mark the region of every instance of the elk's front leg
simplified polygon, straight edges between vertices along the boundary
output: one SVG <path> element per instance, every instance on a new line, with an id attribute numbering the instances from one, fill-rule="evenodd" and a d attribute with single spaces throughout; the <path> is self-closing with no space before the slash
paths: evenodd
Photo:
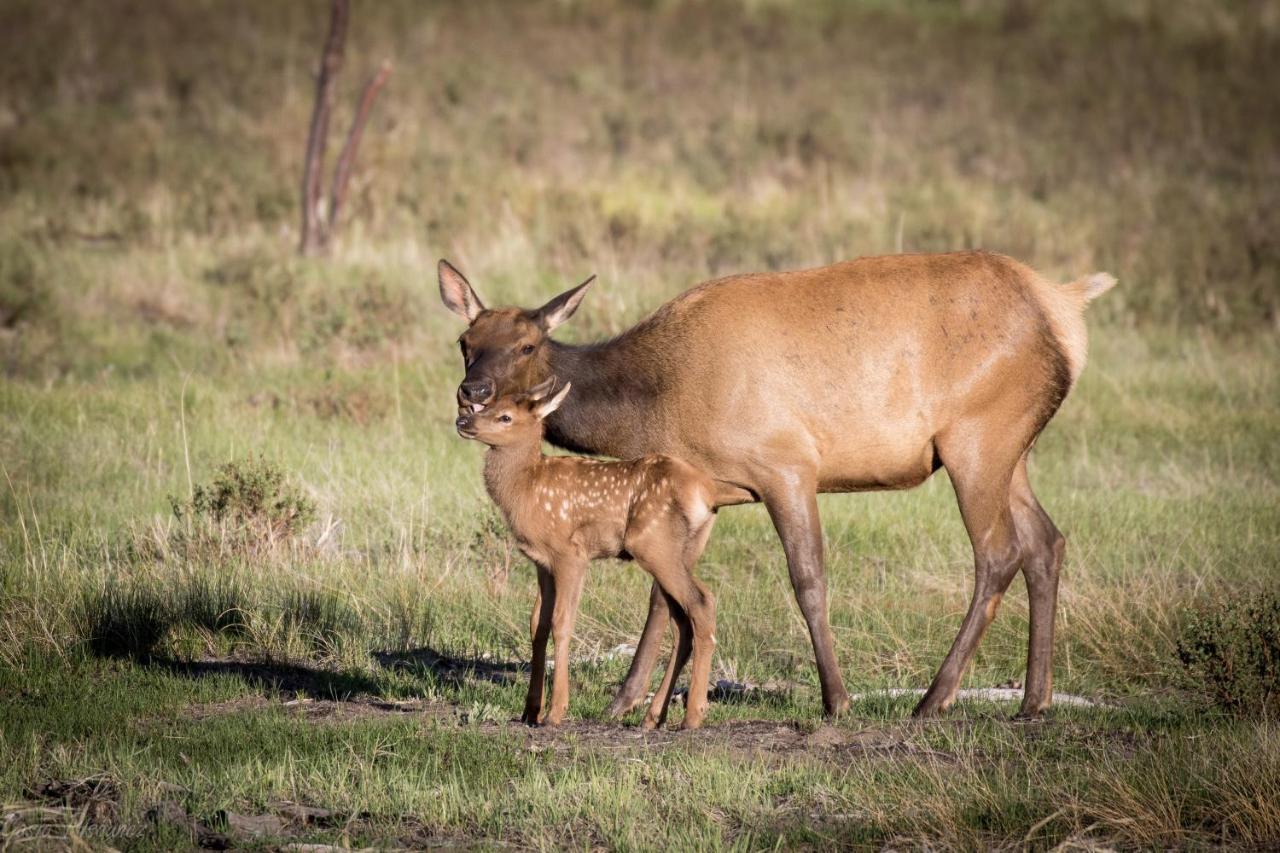
<path id="1" fill-rule="evenodd" d="M 850 702 L 835 655 L 832 633 L 830 628 L 824 567 L 822 534 L 816 498 L 816 479 L 811 472 L 782 472 L 764 495 L 764 501 L 783 544 L 795 596 L 810 633 L 820 680 L 824 709 L 827 716 L 835 716 L 847 711 Z"/>
<path id="2" fill-rule="evenodd" d="M 671 617 L 666 597 L 657 581 L 653 582 L 651 589 L 649 613 L 628 673 L 617 695 L 605 711 L 606 716 L 615 719 L 622 717 L 637 707 L 645 699 L 653 671 L 660 652 L 662 638 Z"/>
<path id="3" fill-rule="evenodd" d="M 542 712 L 547 642 L 551 631 L 556 592 L 550 573 L 541 566 L 537 566 L 539 590 L 534 603 L 531 619 L 532 657 L 530 682 L 521 721 L 529 725 L 537 725 Z"/>
<path id="4" fill-rule="evenodd" d="M 555 599 L 552 615 L 552 628 L 555 644 L 555 670 L 553 676 L 551 707 L 542 721 L 545 725 L 558 725 L 563 719 L 567 711 L 569 691 L 570 644 L 575 622 L 586 569 L 585 561 L 581 562 L 576 561 L 569 565 L 559 565 L 551 569 L 554 575 Z"/>

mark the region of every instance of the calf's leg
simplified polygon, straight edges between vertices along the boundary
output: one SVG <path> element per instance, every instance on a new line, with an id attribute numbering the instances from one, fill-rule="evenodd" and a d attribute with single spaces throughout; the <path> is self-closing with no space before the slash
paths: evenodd
<path id="1" fill-rule="evenodd" d="M 552 618 L 552 632 L 555 644 L 555 669 L 553 677 L 552 696 L 550 709 L 542 720 L 545 725 L 558 725 L 563 719 L 567 711 L 569 691 L 570 644 L 575 623 L 586 569 L 585 562 L 575 561 L 555 566 L 552 570 L 554 576 L 555 596 Z"/>
<path id="2" fill-rule="evenodd" d="M 660 652 L 662 639 L 670 618 L 667 599 L 656 579 L 652 584 L 648 616 L 627 675 L 621 688 L 605 711 L 606 716 L 614 719 L 621 718 L 638 706 L 646 696 L 654 668 Z"/>
<path id="3" fill-rule="evenodd" d="M 530 725 L 537 725 L 542 712 L 545 677 L 546 648 L 553 621 L 553 610 L 556 598 L 555 586 L 549 571 L 537 565 L 539 592 L 535 600 L 531 618 L 532 659 L 530 682 L 521 721 Z"/>

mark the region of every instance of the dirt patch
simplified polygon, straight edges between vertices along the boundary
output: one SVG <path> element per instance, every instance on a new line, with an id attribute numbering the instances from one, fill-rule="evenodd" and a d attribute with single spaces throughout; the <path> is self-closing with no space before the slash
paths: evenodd
<path id="1" fill-rule="evenodd" d="M 445 702 L 422 700 L 392 700 L 358 696 L 344 701 L 303 698 L 281 701 L 257 695 L 221 702 L 192 705 L 183 712 L 186 719 L 201 720 L 216 716 L 277 708 L 304 721 L 319 724 L 340 724 L 362 719 L 395 718 L 436 721 L 446 725 L 464 726 L 483 732 L 517 736 L 523 750 L 567 757 L 584 752 L 617 755 L 637 755 L 674 748 L 698 752 L 728 754 L 745 760 L 801 758 L 808 761 L 845 761 L 858 757 L 910 757 L 928 760 L 954 761 L 955 757 L 919 743 L 924 724 L 914 722 L 813 726 L 783 721 L 751 720 L 726 720 L 689 732 L 668 728 L 649 732 L 636 725 L 602 720 L 569 720 L 556 727 L 530 727 L 514 719 L 503 721 L 470 721 L 466 707 Z"/>
<path id="2" fill-rule="evenodd" d="M 44 782 L 24 792 L 26 798 L 43 802 L 78 813 L 86 825 L 109 823 L 117 817 L 121 797 L 118 786 L 111 778 L 104 776 L 94 776 L 81 779 L 61 779 Z"/>
<path id="3" fill-rule="evenodd" d="M 147 810 L 146 819 L 154 825 L 176 827 L 202 849 L 233 849 L 241 845 L 254 846 L 275 841 L 278 845 L 267 848 L 314 853 L 351 849 L 347 846 L 304 842 L 299 840 L 320 831 L 341 828 L 343 836 L 378 835 L 377 827 L 386 825 L 377 816 L 366 813 L 346 815 L 325 809 L 288 802 L 271 803 L 267 812 L 252 814 L 220 811 L 206 818 L 191 814 L 175 801 L 162 801 Z M 397 843 L 401 849 L 469 849 L 477 845 L 464 839 L 436 834 L 414 818 L 402 818 L 396 822 Z M 484 846 L 487 850 L 495 845 L 487 841 Z"/>
<path id="4" fill-rule="evenodd" d="M 451 719 L 466 716 L 460 708 L 449 704 L 424 700 L 397 700 L 381 699 L 364 696 L 343 700 L 299 698 L 281 701 L 262 696 L 248 696 L 220 702 L 195 704 L 187 707 L 183 712 L 184 719 L 201 720 L 219 716 L 278 708 L 290 715 L 309 722 L 322 723 L 343 723 L 366 718 L 387 717 Z"/>
<path id="5" fill-rule="evenodd" d="M 891 757 L 953 762 L 958 760 L 954 755 L 920 744 L 915 737 L 921 730 L 912 724 L 864 724 L 857 727 L 823 724 L 816 728 L 796 723 L 756 720 L 728 720 L 688 732 L 669 729 L 650 731 L 613 722 L 569 721 L 556 728 L 533 728 L 514 723 L 492 728 L 523 731 L 523 749 L 567 756 L 585 751 L 613 755 L 640 755 L 658 750 L 681 749 L 697 753 L 726 755 L 748 761 L 763 760 L 776 764 L 791 761 L 846 763 L 853 760 Z"/>

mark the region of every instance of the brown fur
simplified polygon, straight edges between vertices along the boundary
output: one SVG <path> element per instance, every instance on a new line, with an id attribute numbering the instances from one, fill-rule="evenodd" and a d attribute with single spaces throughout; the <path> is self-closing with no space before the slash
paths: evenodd
<path id="1" fill-rule="evenodd" d="M 1000 596 L 1018 569 L 1025 572 L 1033 601 L 1025 714 L 1047 708 L 1053 621 L 1062 540 L 1025 482 L 1025 455 L 1076 379 L 1085 361 L 1084 306 L 1115 282 L 1103 273 L 1058 286 L 1011 258 L 984 252 L 863 258 L 816 269 L 728 277 L 692 288 L 614 340 L 586 346 L 563 346 L 548 335 L 580 302 L 586 283 L 536 310 L 506 309 L 476 312 L 461 340 L 468 367 L 458 400 L 466 408 L 554 377 L 574 383 L 574 399 L 547 421 L 547 438 L 562 447 L 626 458 L 659 452 L 686 460 L 715 478 L 718 504 L 763 500 L 782 539 L 795 592 L 813 640 L 826 710 L 836 714 L 848 704 L 828 625 L 817 493 L 914 487 L 940 466 L 948 468 L 975 552 L 977 580 L 973 604 L 954 645 L 917 712 L 933 713 L 947 707 Z M 632 672 L 611 710 L 620 713 L 642 697 L 666 615 L 656 591 Z M 453 308 L 478 299 L 459 273 L 440 280 L 445 303 Z"/>
<path id="2" fill-rule="evenodd" d="M 523 720 L 556 725 L 562 720 L 568 703 L 568 651 L 586 567 L 591 560 L 618 556 L 632 558 L 652 575 L 675 619 L 678 639 L 662 687 L 656 694 L 644 722 L 646 728 L 660 727 L 665 719 L 675 682 L 691 653 L 693 661 L 688 707 L 681 728 L 698 728 L 705 713 L 710 660 L 714 644 L 715 612 L 713 597 L 693 575 L 693 567 L 704 548 L 714 520 L 714 482 L 682 460 L 656 455 L 626 462 L 606 462 L 576 457 L 545 457 L 539 452 L 543 436 L 542 418 L 560 404 L 570 386 L 548 402 L 541 402 L 550 384 L 528 396 L 504 398 L 478 413 L 465 413 L 456 421 L 460 434 L 489 444 L 485 467 L 486 489 L 503 513 L 522 552 L 538 567 L 540 591 L 531 618 L 533 669 Z M 542 694 L 548 629 L 556 636 L 556 660 L 551 709 L 542 715 Z"/>

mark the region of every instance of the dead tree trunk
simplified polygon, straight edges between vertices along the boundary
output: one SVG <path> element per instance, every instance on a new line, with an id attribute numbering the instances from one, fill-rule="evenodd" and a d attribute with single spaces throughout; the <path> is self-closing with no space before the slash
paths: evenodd
<path id="1" fill-rule="evenodd" d="M 302 228 L 300 253 L 311 255 L 322 251 L 326 242 L 320 197 L 334 82 L 342 63 L 349 9 L 347 0 L 332 0 L 329 32 L 323 49 L 317 81 L 316 97 L 309 131 L 304 168 L 302 207 Z"/>
<path id="2" fill-rule="evenodd" d="M 384 61 L 376 74 L 370 78 L 363 91 L 345 143 L 336 165 L 330 197 L 330 204 L 324 237 L 326 243 L 337 226 L 341 209 L 346 197 L 347 188 L 363 130 L 374 100 L 391 72 L 391 65 L 389 61 Z"/>
<path id="3" fill-rule="evenodd" d="M 344 203 L 360 140 L 374 100 L 391 72 L 390 61 L 385 61 L 367 83 L 357 104 L 357 109 L 334 171 L 326 216 L 321 193 L 334 84 L 343 61 L 345 39 L 349 15 L 349 0 L 332 0 L 329 32 L 322 52 L 316 94 L 307 142 L 302 191 L 302 227 L 299 251 L 305 255 L 317 255 L 327 251 Z"/>

